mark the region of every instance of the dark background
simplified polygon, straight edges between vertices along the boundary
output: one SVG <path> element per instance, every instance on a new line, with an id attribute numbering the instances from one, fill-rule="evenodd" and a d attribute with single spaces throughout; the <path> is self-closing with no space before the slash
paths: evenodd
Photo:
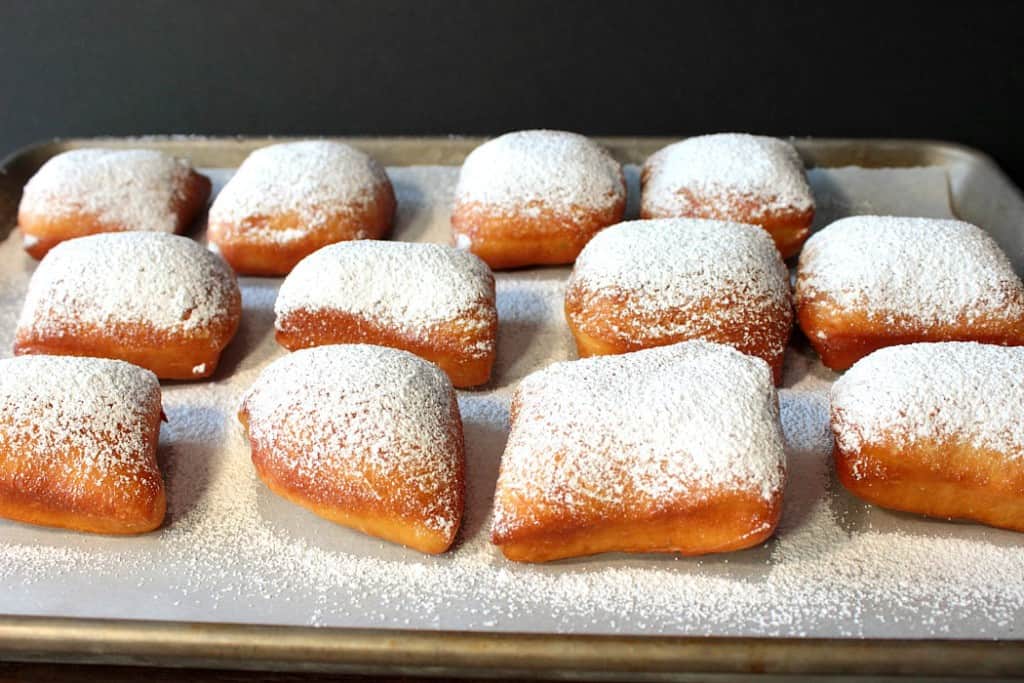
<path id="1" fill-rule="evenodd" d="M 731 0 L 669 3 L 617 2 L 200 2 L 191 0 L 127 2 L 0 2 L 0 156 L 30 142 L 57 136 L 159 133 L 244 134 L 486 134 L 527 127 L 555 127 L 593 134 L 688 134 L 733 130 L 783 135 L 912 137 L 948 139 L 976 146 L 991 154 L 1020 182 L 1024 182 L 1024 117 L 1021 110 L 1024 13 L 1011 2 L 742 2 Z"/>

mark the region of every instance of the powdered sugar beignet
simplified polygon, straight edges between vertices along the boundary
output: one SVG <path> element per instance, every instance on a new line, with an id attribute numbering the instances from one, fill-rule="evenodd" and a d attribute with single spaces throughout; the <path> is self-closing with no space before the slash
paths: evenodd
<path id="1" fill-rule="evenodd" d="M 837 475 L 846 488 L 864 500 L 885 507 L 937 517 L 970 519 L 994 526 L 1024 531 L 1024 430 L 1020 423 L 1024 414 L 1024 349 L 964 342 L 910 344 L 881 349 L 860 360 L 833 385 L 831 392 L 831 420 L 836 442 L 834 454 Z"/>
<path id="2" fill-rule="evenodd" d="M 135 534 L 156 529 L 163 521 L 166 504 L 164 485 L 156 460 L 161 414 L 161 391 L 156 377 L 151 372 L 124 362 L 104 359 L 51 356 L 33 356 L 0 360 L 0 517 L 33 524 L 108 534 Z"/>
<path id="3" fill-rule="evenodd" d="M 693 339 L 720 342 L 763 359 L 771 365 L 776 383 L 781 381 L 785 347 L 790 335 L 793 317 L 788 273 L 770 237 L 758 226 L 698 219 L 663 219 L 622 223 L 602 231 L 582 250 L 566 288 L 565 313 L 581 356 L 623 353 Z"/>
<path id="4" fill-rule="evenodd" d="M 23 235 L 26 252 L 39 260 L 55 245 L 65 240 L 101 232 L 144 231 L 181 233 L 190 225 L 205 206 L 211 191 L 210 179 L 194 171 L 188 161 L 153 150 L 89 148 L 68 151 L 51 157 L 25 185 L 19 207 L 18 226 Z"/>
<path id="5" fill-rule="evenodd" d="M 30 281 L 16 333 L 15 354 L 52 354 L 117 358 L 150 369 L 162 379 L 199 379 L 213 374 L 222 351 L 234 335 L 241 315 L 241 295 L 234 275 L 222 259 L 186 237 L 149 232 L 128 232 L 95 235 L 67 241 L 54 248 L 40 263 Z"/>
<path id="6" fill-rule="evenodd" d="M 310 140 L 269 145 L 249 155 L 216 198 L 209 212 L 208 238 L 237 272 L 255 275 L 285 275 L 303 258 L 325 245 L 347 240 L 381 238 L 390 230 L 396 207 L 394 190 L 383 168 L 370 156 L 346 144 L 327 140 Z"/>
<path id="7" fill-rule="evenodd" d="M 809 234 L 815 211 L 815 203 L 801 159 L 792 145 L 776 138 L 733 133 L 693 137 L 668 146 L 653 154 L 644 165 L 642 172 L 641 217 L 646 218 L 686 217 L 725 220 L 759 225 L 771 235 L 781 255 L 787 258 L 797 253 Z"/>
<path id="8" fill-rule="evenodd" d="M 545 130 L 526 130 L 506 134 L 485 142 L 468 155 L 460 172 L 451 219 L 455 245 L 477 254 L 494 269 L 536 265 L 572 263 L 583 247 L 598 231 L 621 220 L 626 207 L 626 185 L 621 167 L 606 150 L 584 136 L 569 132 Z"/>
<path id="9" fill-rule="evenodd" d="M 536 562 L 611 551 L 640 552 L 677 552 L 689 555 L 736 550 L 755 545 L 769 537 L 780 520 L 785 464 L 777 396 L 767 363 L 727 346 L 701 341 L 691 341 L 627 354 L 556 363 L 525 378 L 512 400 L 511 433 L 502 459 L 496 494 L 492 539 L 509 559 Z"/>
<path id="10" fill-rule="evenodd" d="M 257 473 L 273 492 L 332 521 L 428 553 L 441 553 L 451 545 L 459 526 L 464 504 L 464 448 L 462 427 L 456 395 L 450 381 L 438 367 L 402 350 L 366 345 L 332 345 L 298 351 L 270 364 L 244 396 L 239 418 L 247 430 Z"/>
<path id="11" fill-rule="evenodd" d="M 798 264 L 795 296 L 799 325 L 827 367 L 842 371 L 869 353 L 883 347 L 916 342 L 969 341 L 1013 346 L 1024 344 L 1024 286 L 996 242 L 979 227 L 959 220 L 881 216 L 859 216 L 838 220 L 816 234 L 807 242 Z"/>
<path id="12" fill-rule="evenodd" d="M 457 387 L 480 385 L 489 379 L 496 352 L 497 321 L 494 278 L 487 266 L 476 256 L 444 245 L 374 241 L 352 241 L 325 247 L 303 260 L 283 282 L 275 305 L 277 342 L 290 350 L 335 343 L 368 343 L 405 349 L 441 366 Z"/>

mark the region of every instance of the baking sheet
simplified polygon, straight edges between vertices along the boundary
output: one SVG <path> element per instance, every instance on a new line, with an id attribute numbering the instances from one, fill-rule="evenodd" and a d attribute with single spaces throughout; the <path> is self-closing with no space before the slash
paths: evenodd
<path id="1" fill-rule="evenodd" d="M 239 396 L 267 363 L 283 353 L 272 339 L 272 307 L 278 279 L 243 278 L 243 324 L 211 383 L 165 383 L 164 404 L 170 421 L 162 430 L 160 455 L 169 487 L 170 519 L 159 533 L 132 539 L 85 536 L 0 521 L 0 610 L 5 613 L 295 625 L 372 626 L 425 629 L 688 635 L 1015 638 L 1017 618 L 1024 612 L 1024 561 L 1020 535 L 977 526 L 922 519 L 871 508 L 849 497 L 834 480 L 828 463 L 827 388 L 833 377 L 797 337 L 789 353 L 781 399 L 790 470 L 783 520 L 776 537 L 761 547 L 728 555 L 694 558 L 612 555 L 534 566 L 509 564 L 487 541 L 490 501 L 506 433 L 508 397 L 520 377 L 548 363 L 576 356 L 561 314 L 561 294 L 568 269 L 553 268 L 498 274 L 499 353 L 494 382 L 483 390 L 459 392 L 467 439 L 468 495 L 466 518 L 454 551 L 438 558 L 425 557 L 330 524 L 271 495 L 256 479 L 234 414 Z M 810 175 L 820 208 L 818 223 L 853 212 L 950 216 L 949 182 L 942 167 L 917 169 L 814 169 Z M 457 167 L 391 167 L 400 205 L 396 239 L 447 242 L 449 208 Z M 0 353 L 7 355 L 33 261 L 22 253 L 16 232 L 0 246 Z M 218 189 L 230 175 L 230 170 L 211 171 Z M 632 198 L 636 198 L 636 167 L 628 167 Z"/>

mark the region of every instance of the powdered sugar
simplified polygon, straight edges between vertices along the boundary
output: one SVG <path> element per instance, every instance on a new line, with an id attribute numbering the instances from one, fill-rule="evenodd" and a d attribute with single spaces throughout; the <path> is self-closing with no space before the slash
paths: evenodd
<path id="1" fill-rule="evenodd" d="M 494 320 L 494 279 L 485 263 L 473 254 L 444 245 L 360 240 L 329 245 L 302 260 L 284 280 L 274 309 L 279 319 L 297 311 L 335 310 L 396 326 L 411 333 L 426 334 L 432 325 L 462 319 L 468 325 L 490 326 Z M 476 350 L 484 355 L 494 349 L 492 343 L 489 348 Z"/>
<path id="2" fill-rule="evenodd" d="M 238 296 L 238 287 L 230 270 L 222 260 L 191 239 L 159 233 L 128 232 L 99 234 L 63 242 L 50 251 L 33 274 L 18 325 L 20 330 L 68 329 L 82 323 L 100 325 L 123 323 L 145 324 L 159 331 L 186 332 L 204 328 L 226 318 Z"/>
<path id="3" fill-rule="evenodd" d="M 777 398 L 767 364 L 724 345 L 693 341 L 617 356 L 605 356 L 554 364 L 523 379 L 517 390 L 518 410 L 502 461 L 498 490 L 522 496 L 543 516 L 550 507 L 566 515 L 582 513 L 596 504 L 616 516 L 634 509 L 663 510 L 722 488 L 752 492 L 769 501 L 781 492 L 785 464 Z M 532 524 L 499 504 L 495 513 L 495 529 Z"/>
<path id="4" fill-rule="evenodd" d="M 79 149 L 59 154 L 44 164 L 25 186 L 19 210 L 30 214 L 65 216 L 79 214 L 95 216 L 111 230 L 135 230 L 175 232 L 179 218 L 174 210 L 175 202 L 180 199 L 191 168 L 187 161 L 158 152 L 146 150 Z"/>
<path id="5" fill-rule="evenodd" d="M 667 323 L 656 322 L 675 310 L 711 301 L 716 307 L 717 321 L 737 325 L 747 322 L 754 324 L 790 304 L 788 273 L 767 233 L 758 227 L 730 222 L 692 219 L 661 219 L 621 223 L 602 231 L 584 249 L 578 258 L 568 286 L 588 301 L 598 298 L 626 299 L 627 316 L 643 318 L 643 335 L 651 337 L 681 335 L 710 325 L 709 316 L 670 319 Z M 583 331 L 588 329 L 587 316 L 579 315 L 575 321 Z M 619 328 L 620 333 L 629 338 L 629 330 Z"/>
<path id="6" fill-rule="evenodd" d="M 725 218 L 729 206 L 739 202 L 746 204 L 756 217 L 778 210 L 806 211 L 814 208 L 814 199 L 806 179 L 802 162 L 793 145 L 775 138 L 734 133 L 724 133 L 689 138 L 663 148 L 649 158 L 645 165 L 642 198 L 642 214 L 651 217 L 705 215 L 704 204 L 717 201 L 721 210 L 716 213 Z"/>
<path id="7" fill-rule="evenodd" d="M 509 133 L 482 144 L 467 156 L 461 171 L 455 195 L 457 203 L 482 203 L 492 210 L 509 212 L 537 210 L 540 205 L 556 210 L 570 212 L 581 208 L 595 211 L 608 210 L 625 199 L 626 188 L 620 165 L 602 148 L 585 137 L 574 133 L 545 130 L 528 130 Z"/>
<path id="8" fill-rule="evenodd" d="M 9 450 L 8 458 L 27 460 L 20 477 L 31 477 L 33 472 L 48 472 L 50 463 L 63 461 L 60 470 L 66 476 L 60 483 L 63 493 L 73 495 L 85 495 L 96 481 L 110 482 L 117 490 L 127 483 L 138 483 L 140 472 L 149 470 L 151 420 L 155 409 L 159 409 L 160 391 L 156 376 L 149 371 L 121 361 L 103 359 L 48 356 L 24 356 L 0 361 L 0 451 Z M 19 470 L 9 462 L 3 469 L 7 475 Z"/>
<path id="9" fill-rule="evenodd" d="M 445 374 L 436 366 L 401 350 L 365 345 L 331 345 L 297 351 L 270 364 L 243 397 L 243 406 L 249 417 L 249 433 L 252 440 L 271 450 L 280 467 L 293 472 L 300 481 L 311 482 L 328 477 L 348 500 L 377 499 L 400 515 L 412 515 L 434 530 L 450 533 L 458 524 L 459 481 L 461 476 L 462 444 L 451 428 L 453 389 Z M 381 492 L 374 483 L 392 483 L 396 488 Z"/>
<path id="10" fill-rule="evenodd" d="M 383 168 L 368 155 L 345 144 L 326 140 L 311 140 L 270 145 L 257 150 L 250 154 L 212 204 L 209 215 L 211 223 L 233 223 L 246 231 L 284 243 L 304 238 L 309 232 L 333 219 L 361 210 L 376 200 L 381 187 L 389 182 Z M 268 217 L 292 214 L 295 227 L 267 226 Z M 365 239 L 367 233 L 356 237 Z"/>
<path id="11" fill-rule="evenodd" d="M 838 220 L 809 239 L 800 256 L 796 289 L 797 301 L 819 297 L 840 310 L 863 310 L 870 321 L 893 326 L 928 326 L 972 323 L 979 318 L 997 316 L 1000 320 L 1024 318 L 1024 287 L 1006 257 L 991 237 L 977 226 L 957 220 L 884 216 L 857 216 Z"/>
<path id="12" fill-rule="evenodd" d="M 788 462 L 783 515 L 776 536 L 763 546 L 727 555 L 698 558 L 613 554 L 537 567 L 509 564 L 488 541 L 494 485 L 508 430 L 509 396 L 519 379 L 550 364 L 576 357 L 562 307 L 568 268 L 546 268 L 498 273 L 499 342 L 493 382 L 484 390 L 458 392 L 466 437 L 467 503 L 460 536 L 451 552 L 433 558 L 341 528 L 275 496 L 255 477 L 247 442 L 235 417 L 241 396 L 268 363 L 287 354 L 274 342 L 272 309 L 278 281 L 242 277 L 244 311 L 238 335 L 222 357 L 220 381 L 167 384 L 164 388 L 165 423 L 160 454 L 168 488 L 168 523 L 158 532 L 129 540 L 91 537 L 0 522 L 0 611 L 24 614 L 359 627 L 662 635 L 1016 638 L 1024 609 L 1024 559 L 1020 534 L 973 525 L 949 524 L 888 512 L 851 498 L 829 472 L 828 391 L 836 376 L 799 342 L 787 349 L 784 387 L 778 394 Z M 458 168 L 451 167 L 390 168 L 400 203 L 395 239 L 444 242 L 449 238 L 448 208 Z M 876 212 L 935 180 L 934 170 L 892 169 L 874 183 L 874 171 L 863 170 L 862 192 L 851 192 L 844 175 L 818 168 L 819 186 L 851 203 L 869 195 Z M 33 262 L 13 237 L 0 244 L 0 349 L 8 349 Z M 209 173 L 219 185 L 230 172 Z M 944 197 L 945 179 L 932 195 Z"/>
<path id="13" fill-rule="evenodd" d="M 1024 348 L 985 345 L 969 342 L 915 344 L 882 349 L 859 361 L 832 386 L 831 395 L 837 439 L 846 451 L 857 451 L 863 445 L 894 441 L 898 444 L 911 445 L 923 439 L 942 439 L 999 451 L 1014 459 L 1024 457 L 1024 434 L 1020 421 L 1024 411 Z"/>

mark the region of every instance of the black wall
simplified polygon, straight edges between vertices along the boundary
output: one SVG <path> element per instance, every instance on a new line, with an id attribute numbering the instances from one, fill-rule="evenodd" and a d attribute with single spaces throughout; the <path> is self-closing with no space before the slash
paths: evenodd
<path id="1" fill-rule="evenodd" d="M 194 0 L 118 2 L 0 2 L 0 155 L 33 141 L 54 136 L 156 133 L 253 134 L 392 134 L 491 133 L 523 127 L 557 127 L 595 134 L 688 134 L 735 129 L 781 135 L 930 137 L 953 140 L 981 147 L 1024 183 L 1022 12 L 1009 2 L 741 2 L 733 0 L 670 3 L 616 2 L 199 2 Z"/>

